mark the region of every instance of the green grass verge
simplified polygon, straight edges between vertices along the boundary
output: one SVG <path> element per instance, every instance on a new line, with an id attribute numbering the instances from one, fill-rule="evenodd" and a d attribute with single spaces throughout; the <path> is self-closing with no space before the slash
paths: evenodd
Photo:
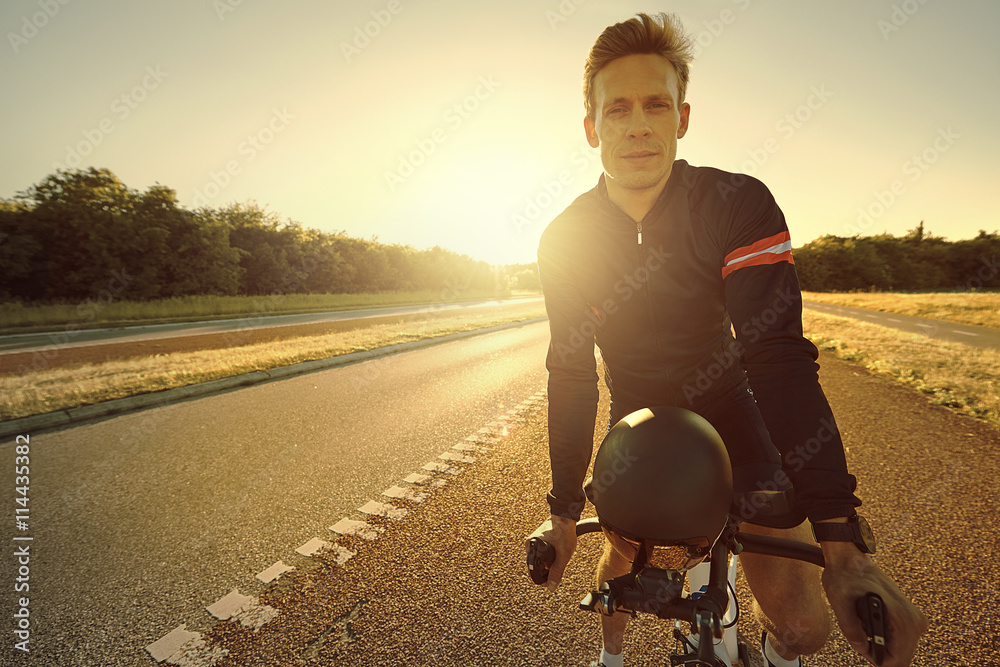
<path id="1" fill-rule="evenodd" d="M 455 295 L 432 291 L 413 291 L 364 294 L 284 294 L 265 296 L 197 296 L 141 301 L 93 301 L 80 304 L 24 305 L 14 302 L 0 304 L 0 334 L 35 332 L 70 325 L 78 329 L 157 324 L 251 316 L 255 317 L 364 308 L 467 302 L 499 298 L 495 292 L 468 291 Z M 501 298 L 513 298 L 541 294 L 537 292 L 515 291 Z"/>
<path id="2" fill-rule="evenodd" d="M 888 312 L 973 325 L 1000 328 L 1000 292 L 930 293 L 880 293 L 876 292 L 834 293 L 804 292 L 803 299 L 837 305 L 863 308 L 883 312 Z"/>
<path id="3" fill-rule="evenodd" d="M 935 403 L 984 420 L 1000 428 L 1000 351 L 973 347 L 900 331 L 862 321 L 815 312 L 807 309 L 802 317 L 806 335 L 822 350 L 831 351 L 841 358 L 859 363 L 876 373 L 918 390 Z"/>

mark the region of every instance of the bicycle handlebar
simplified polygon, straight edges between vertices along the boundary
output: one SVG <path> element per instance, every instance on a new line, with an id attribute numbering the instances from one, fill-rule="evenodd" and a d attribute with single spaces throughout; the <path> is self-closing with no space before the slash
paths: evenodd
<path id="1" fill-rule="evenodd" d="M 600 590 L 588 595 L 580 608 L 609 615 L 619 611 L 652 613 L 659 617 L 691 621 L 705 639 L 710 634 L 721 634 L 719 623 L 728 601 L 728 593 L 721 582 L 725 579 L 724 567 L 730 552 L 730 544 L 720 538 L 712 549 L 711 556 L 713 570 L 708 591 L 696 601 L 689 598 L 682 599 L 677 591 L 677 579 L 670 572 L 653 568 L 642 568 L 605 583 Z M 732 535 L 733 553 L 747 552 L 799 560 L 825 567 L 825 560 L 820 547 L 792 540 L 737 532 Z M 881 664 L 885 656 L 888 639 L 888 617 L 883 600 L 878 594 L 871 592 L 857 600 L 856 609 L 868 638 L 869 648 L 876 665 Z M 532 582 L 544 585 L 556 556 L 554 546 L 536 536 L 529 541 L 527 563 Z M 576 530 L 577 536 L 603 530 L 595 517 L 577 522 Z M 712 642 L 701 642 L 707 650 Z"/>

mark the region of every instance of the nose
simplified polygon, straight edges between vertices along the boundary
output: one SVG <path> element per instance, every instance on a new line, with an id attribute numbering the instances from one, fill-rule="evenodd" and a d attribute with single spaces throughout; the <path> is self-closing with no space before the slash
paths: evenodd
<path id="1" fill-rule="evenodd" d="M 634 110 L 630 115 L 630 122 L 627 131 L 628 138 L 648 138 L 653 133 L 648 122 L 645 110 L 640 107 Z"/>

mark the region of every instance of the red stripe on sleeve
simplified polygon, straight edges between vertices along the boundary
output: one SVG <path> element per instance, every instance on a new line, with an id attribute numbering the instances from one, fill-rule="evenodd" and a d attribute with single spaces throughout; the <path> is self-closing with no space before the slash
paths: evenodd
<path id="1" fill-rule="evenodd" d="M 734 259 L 750 254 L 762 251 L 768 248 L 778 244 L 790 241 L 790 234 L 788 230 L 755 242 L 751 245 L 739 248 L 726 255 L 722 264 L 727 264 Z"/>
<path id="2" fill-rule="evenodd" d="M 787 251 L 778 254 L 768 253 L 755 256 L 744 261 L 731 265 L 722 267 L 722 278 L 726 277 L 735 270 L 746 267 L 786 262 L 794 264 L 791 252 Z"/>

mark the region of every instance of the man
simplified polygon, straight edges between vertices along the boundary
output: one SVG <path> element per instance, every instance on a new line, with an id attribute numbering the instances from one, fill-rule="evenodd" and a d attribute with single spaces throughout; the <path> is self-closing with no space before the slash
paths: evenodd
<path id="1" fill-rule="evenodd" d="M 800 296 L 785 219 L 765 186 L 752 178 L 676 161 L 677 140 L 687 133 L 691 107 L 684 101 L 692 46 L 675 17 L 641 15 L 605 29 L 590 52 L 585 69 L 585 129 L 589 145 L 600 150 L 604 171 L 596 188 L 580 197 L 546 229 L 539 246 L 538 263 L 550 323 L 549 372 L 549 435 L 553 485 L 548 497 L 551 516 L 535 533 L 554 545 L 557 555 L 549 576 L 550 591 L 557 587 L 576 544 L 574 526 L 584 506 L 583 484 L 592 452 L 598 393 L 593 341 L 600 347 L 612 401 L 611 424 L 637 408 L 673 404 L 699 413 L 715 426 L 729 449 L 738 499 L 733 512 L 753 520 L 755 492 L 793 485 L 801 509 L 815 527 L 827 568 L 753 554 L 741 555 L 745 576 L 757 600 L 757 614 L 766 632 L 761 643 L 768 666 L 802 665 L 799 655 L 817 652 L 830 634 L 825 594 L 849 643 L 870 661 L 866 638 L 855 609 L 855 600 L 871 590 L 884 597 L 891 620 L 890 666 L 908 665 L 927 620 L 867 557 L 856 514 L 855 478 L 848 473 L 841 438 L 818 380 L 817 349 L 802 336 Z M 620 667 L 626 613 L 602 618 L 603 643 L 600 665 Z M 598 583 L 628 572 L 629 560 L 607 543 L 597 571 Z M 812 541 L 809 523 L 782 531 L 744 522 L 745 531 Z"/>

